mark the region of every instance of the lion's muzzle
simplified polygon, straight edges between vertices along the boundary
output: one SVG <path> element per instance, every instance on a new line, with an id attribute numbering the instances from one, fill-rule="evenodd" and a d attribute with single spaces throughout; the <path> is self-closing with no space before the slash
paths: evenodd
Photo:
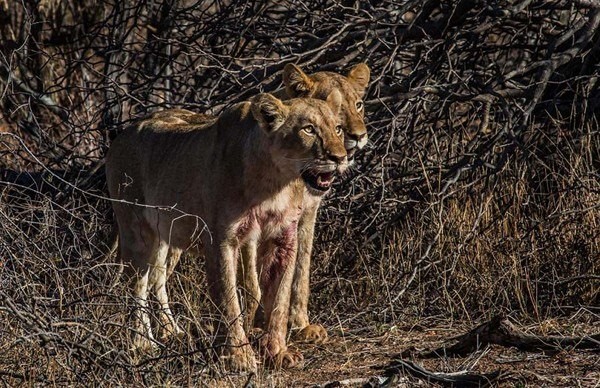
<path id="1" fill-rule="evenodd" d="M 348 163 L 347 158 L 345 158 L 338 163 L 330 161 L 321 163 L 313 166 L 303 171 L 301 176 L 310 193 L 314 195 L 323 195 L 329 191 L 337 175 L 346 170 Z"/>

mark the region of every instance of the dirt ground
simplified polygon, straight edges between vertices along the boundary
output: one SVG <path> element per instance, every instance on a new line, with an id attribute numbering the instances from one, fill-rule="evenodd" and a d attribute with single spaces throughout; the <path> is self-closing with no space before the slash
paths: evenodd
<path id="1" fill-rule="evenodd" d="M 328 342 L 322 345 L 298 345 L 305 358 L 303 365 L 298 368 L 276 372 L 263 371 L 255 376 L 231 376 L 225 379 L 213 380 L 209 385 L 254 386 L 284 386 L 305 387 L 364 386 L 369 377 L 383 376 L 387 365 L 407 350 L 417 353 L 421 350 L 437 348 L 447 340 L 470 330 L 473 326 L 456 324 L 436 327 L 420 325 L 409 327 L 366 327 L 359 330 L 344 330 L 329 328 L 331 336 Z M 524 352 L 517 349 L 493 345 L 462 358 L 435 358 L 425 359 L 418 356 L 404 357 L 432 372 L 450 373 L 464 371 L 479 373 L 501 372 L 501 378 L 491 386 L 509 387 L 600 387 L 600 352 L 594 351 L 563 349 L 553 352 Z M 519 326 L 523 331 L 533 334 L 583 336 L 598 332 L 600 320 L 574 324 L 571 319 L 544 321 L 534 325 Z M 390 386 L 440 386 L 421 379 L 405 376 Z"/>
<path id="2" fill-rule="evenodd" d="M 510 387 L 600 387 L 600 342 L 594 340 L 600 332 L 600 308 L 590 307 L 575 310 L 567 317 L 535 320 L 510 314 L 506 319 L 520 333 L 538 338 L 555 336 L 584 338 L 594 349 L 588 350 L 565 347 L 548 352 L 526 351 L 496 345 L 483 346 L 463 357 L 445 357 L 423 358 L 424 352 L 455 344 L 453 339 L 471 331 L 490 318 L 473 321 L 450 321 L 445 317 L 393 319 L 396 324 L 383 324 L 370 316 L 361 322 L 358 313 L 348 317 L 336 316 L 341 323 L 325 325 L 331 338 L 322 345 L 289 344 L 304 353 L 304 361 L 295 369 L 273 371 L 260 366 L 256 375 L 227 374 L 213 354 L 216 350 L 211 333 L 189 330 L 184 338 L 167 344 L 159 352 L 130 359 L 127 352 L 113 350 L 124 349 L 128 342 L 107 342 L 101 347 L 90 342 L 88 338 L 104 339 L 119 338 L 118 333 L 127 332 L 127 324 L 113 330 L 116 322 L 107 317 L 101 320 L 107 324 L 97 326 L 92 337 L 88 329 L 76 337 L 65 329 L 78 330 L 85 326 L 74 321 L 57 321 L 50 325 L 29 327 L 32 334 L 23 335 L 17 321 L 0 312 L 0 338 L 0 386 L 30 385 L 37 386 L 53 385 L 58 386 L 90 385 L 147 386 L 252 387 L 384 387 L 441 386 L 396 370 L 394 383 L 383 385 L 389 364 L 400 359 L 416 364 L 431 372 L 449 374 L 460 372 L 480 374 L 500 373 L 500 378 L 491 386 Z M 38 333 L 51 333 L 41 342 Z M 20 312 L 23 318 L 35 316 L 26 312 Z M 322 314 L 317 320 L 328 322 Z"/>

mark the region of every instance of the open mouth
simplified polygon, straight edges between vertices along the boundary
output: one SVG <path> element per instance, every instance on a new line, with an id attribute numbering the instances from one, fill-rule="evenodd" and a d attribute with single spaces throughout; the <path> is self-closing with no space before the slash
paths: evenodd
<path id="1" fill-rule="evenodd" d="M 316 194 L 323 194 L 327 192 L 331 187 L 333 181 L 335 177 L 335 171 L 328 172 L 324 172 L 312 171 L 309 170 L 302 173 L 301 176 L 304 181 L 309 189 Z"/>

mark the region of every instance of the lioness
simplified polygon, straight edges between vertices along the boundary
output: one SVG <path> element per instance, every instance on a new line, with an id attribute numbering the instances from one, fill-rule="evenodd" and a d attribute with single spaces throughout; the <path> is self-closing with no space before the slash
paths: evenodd
<path id="1" fill-rule="evenodd" d="M 106 156 L 106 176 L 118 227 L 120 256 L 132 273 L 137 300 L 135 348 L 151 347 L 154 342 L 149 315 L 146 310 L 149 287 L 153 289 L 161 306 L 160 316 L 168 335 L 179 330 L 170 311 L 166 289 L 168 248 L 182 250 L 198 244 L 203 249 L 210 295 L 225 320 L 218 331 L 225 345 L 224 354 L 231 369 L 255 370 L 255 358 L 240 320 L 241 311 L 236 289 L 237 252 L 240 246 L 247 244 L 258 247 L 257 264 L 260 268 L 259 280 L 265 312 L 266 333 L 260 340 L 261 350 L 270 362 L 289 368 L 302 359 L 301 354 L 287 349 L 286 339 L 290 291 L 296 261 L 298 224 L 302 211 L 304 187 L 297 184 L 299 178 L 316 193 L 331 185 L 336 174 L 345 171 L 348 161 L 338 116 L 342 100 L 339 92 L 334 91 L 324 100 L 301 98 L 283 102 L 269 94 L 258 95 L 249 102 L 240 103 L 225 111 L 216 119 L 199 120 L 197 124 L 190 123 L 167 111 L 140 122 L 117 137 Z"/>

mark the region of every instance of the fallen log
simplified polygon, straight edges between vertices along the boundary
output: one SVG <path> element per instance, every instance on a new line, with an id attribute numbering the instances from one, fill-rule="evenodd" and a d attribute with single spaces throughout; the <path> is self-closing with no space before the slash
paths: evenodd
<path id="1" fill-rule="evenodd" d="M 428 370 L 417 364 L 401 359 L 397 359 L 390 362 L 385 368 L 383 375 L 332 381 L 326 383 L 313 386 L 313 388 L 332 388 L 352 386 L 360 386 L 364 388 L 412 387 L 420 384 L 406 376 L 408 376 L 430 383 L 435 383 L 443 386 L 452 387 L 462 387 L 466 388 L 475 387 L 486 387 L 497 381 L 501 376 L 500 370 L 486 374 L 481 374 L 465 371 L 450 373 L 433 372 Z"/>
<path id="2" fill-rule="evenodd" d="M 389 364 L 384 375 L 391 377 L 401 374 L 408 374 L 412 376 L 429 382 L 451 387 L 462 387 L 466 388 L 473 387 L 485 387 L 489 386 L 503 376 L 500 371 L 496 371 L 485 374 L 475 373 L 464 371 L 449 373 L 432 372 L 415 363 L 401 359 L 396 359 Z"/>
<path id="3" fill-rule="evenodd" d="M 384 388 L 392 386 L 397 387 L 401 387 L 404 383 L 406 387 L 410 382 L 407 378 L 406 381 L 398 381 L 394 380 L 393 383 L 391 378 L 387 378 L 383 376 L 371 376 L 369 377 L 363 377 L 332 381 L 322 384 L 313 386 L 313 388 L 327 388 L 350 387 L 375 388 Z"/>
<path id="4" fill-rule="evenodd" d="M 559 336 L 541 336 L 524 333 L 516 327 L 503 316 L 495 316 L 489 321 L 478 326 L 469 332 L 457 337 L 453 338 L 457 342 L 449 347 L 445 345 L 434 350 L 425 352 L 420 354 L 421 357 L 460 356 L 465 356 L 477 350 L 490 344 L 494 344 L 506 347 L 514 347 L 520 350 L 527 351 L 556 351 L 567 348 L 600 350 L 600 334 L 596 334 L 591 336 L 575 337 Z"/>

